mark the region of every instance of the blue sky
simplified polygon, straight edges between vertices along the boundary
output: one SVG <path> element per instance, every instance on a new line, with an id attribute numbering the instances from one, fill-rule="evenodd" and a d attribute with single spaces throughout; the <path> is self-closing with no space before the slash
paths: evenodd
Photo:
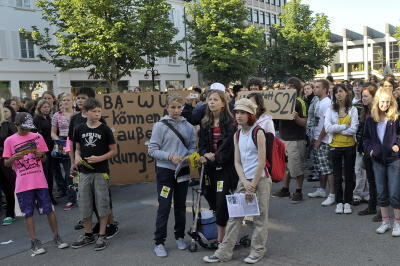
<path id="1" fill-rule="evenodd" d="M 341 29 L 345 27 L 360 33 L 362 33 L 363 26 L 369 26 L 379 31 L 384 32 L 384 26 L 386 22 L 400 27 L 400 0 L 303 0 L 302 2 L 309 5 L 314 12 L 321 12 L 329 17 L 331 30 L 334 33 L 341 34 Z"/>

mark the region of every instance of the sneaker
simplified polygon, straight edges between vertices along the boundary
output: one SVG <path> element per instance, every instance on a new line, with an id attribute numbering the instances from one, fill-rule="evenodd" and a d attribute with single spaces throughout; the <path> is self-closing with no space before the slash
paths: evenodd
<path id="1" fill-rule="evenodd" d="M 2 223 L 3 226 L 11 225 L 12 223 L 16 221 L 16 219 L 12 217 L 5 217 Z"/>
<path id="2" fill-rule="evenodd" d="M 320 188 L 319 188 L 314 192 L 306 194 L 309 196 L 307 197 L 314 198 L 324 198 L 326 197 L 326 193 L 325 190 L 324 190 Z"/>
<path id="3" fill-rule="evenodd" d="M 55 244 L 59 249 L 63 249 L 69 247 L 69 244 L 63 241 L 59 235 L 55 236 L 53 240 Z"/>
<path id="4" fill-rule="evenodd" d="M 99 235 L 99 236 L 96 242 L 94 249 L 95 251 L 99 251 L 105 249 L 107 246 L 106 236 L 104 235 Z"/>
<path id="5" fill-rule="evenodd" d="M 352 204 L 353 206 L 357 206 L 361 204 L 361 201 L 362 199 L 358 197 L 353 197 Z"/>
<path id="6" fill-rule="evenodd" d="M 323 205 L 324 207 L 333 205 L 335 202 L 335 196 L 330 195 L 321 203 L 322 207 Z"/>
<path id="7" fill-rule="evenodd" d="M 77 241 L 72 244 L 71 247 L 76 249 L 79 248 L 83 247 L 87 245 L 92 244 L 96 242 L 94 235 L 92 234 L 91 236 L 83 235 L 80 236 Z"/>
<path id="8" fill-rule="evenodd" d="M 98 235 L 100 230 L 100 224 L 98 221 L 92 229 L 93 234 Z"/>
<path id="9" fill-rule="evenodd" d="M 392 235 L 393 237 L 397 237 L 400 236 L 400 223 L 399 221 L 395 221 L 393 225 Z"/>
<path id="10" fill-rule="evenodd" d="M 180 238 L 176 239 L 176 241 L 178 249 L 183 250 L 185 250 L 187 248 L 187 244 L 185 243 L 183 238 Z"/>
<path id="11" fill-rule="evenodd" d="M 378 212 L 377 215 L 375 215 L 372 219 L 373 222 L 382 222 L 382 217 L 380 212 Z"/>
<path id="12" fill-rule="evenodd" d="M 79 220 L 74 227 L 75 230 L 80 230 L 84 228 L 83 221 L 81 220 Z"/>
<path id="13" fill-rule="evenodd" d="M 217 256 L 213 255 L 209 256 L 207 256 L 203 257 L 203 261 L 209 263 L 213 263 L 222 262 L 222 260 L 220 260 Z"/>
<path id="14" fill-rule="evenodd" d="M 344 208 L 343 203 L 338 203 L 336 206 L 335 213 L 338 214 L 343 214 L 344 210 L 342 209 Z"/>
<path id="15" fill-rule="evenodd" d="M 250 264 L 254 264 L 261 260 L 262 258 L 262 256 L 256 257 L 258 256 L 252 256 L 250 255 L 243 260 L 246 263 Z"/>
<path id="16" fill-rule="evenodd" d="M 346 214 L 351 214 L 352 212 L 351 205 L 349 203 L 345 203 L 344 206 L 343 213 Z"/>
<path id="17" fill-rule="evenodd" d="M 65 204 L 63 209 L 65 210 L 63 211 L 69 211 L 76 206 L 74 205 L 76 204 L 71 203 L 73 202 L 69 202 Z"/>
<path id="18" fill-rule="evenodd" d="M 108 226 L 107 224 L 106 231 L 106 238 L 107 240 L 110 239 L 119 234 L 119 229 L 117 225 L 113 224 L 109 224 Z"/>
<path id="19" fill-rule="evenodd" d="M 42 244 L 40 240 L 36 239 L 35 240 L 31 240 L 31 249 L 34 255 L 38 255 L 46 253 L 46 251 L 42 246 Z"/>
<path id="20" fill-rule="evenodd" d="M 291 199 L 291 203 L 295 203 L 294 204 L 301 202 L 303 199 L 303 194 L 300 192 L 294 192 L 292 195 Z"/>
<path id="21" fill-rule="evenodd" d="M 164 244 L 158 244 L 160 245 L 156 245 L 154 249 L 154 253 L 155 253 L 157 257 L 167 257 L 167 255 L 168 255 L 166 250 Z"/>
<path id="22" fill-rule="evenodd" d="M 358 215 L 363 216 L 367 215 L 376 214 L 377 212 L 375 208 L 375 210 L 371 210 L 368 206 L 367 208 L 358 212 Z"/>
<path id="23" fill-rule="evenodd" d="M 281 198 L 284 197 L 288 197 L 290 196 L 290 192 L 285 190 L 282 188 L 281 190 L 276 192 L 272 194 L 272 197 L 277 197 Z"/>
<path id="24" fill-rule="evenodd" d="M 380 227 L 376 229 L 376 233 L 379 234 L 384 234 L 384 233 L 392 228 L 389 222 L 381 222 L 383 223 L 379 226 Z"/>

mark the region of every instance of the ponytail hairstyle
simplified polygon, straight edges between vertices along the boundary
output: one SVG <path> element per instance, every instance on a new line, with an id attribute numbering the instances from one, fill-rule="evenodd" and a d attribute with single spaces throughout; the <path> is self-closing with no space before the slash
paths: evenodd
<path id="1" fill-rule="evenodd" d="M 224 105 L 220 113 L 219 121 L 221 126 L 223 127 L 232 122 L 233 118 L 232 114 L 231 114 L 226 96 L 224 92 L 222 91 L 217 90 L 213 90 L 208 93 L 207 98 L 207 99 L 212 95 L 217 93 Z M 207 104 L 205 115 L 201 121 L 202 128 L 203 127 L 212 127 L 214 122 L 214 117 Z"/>

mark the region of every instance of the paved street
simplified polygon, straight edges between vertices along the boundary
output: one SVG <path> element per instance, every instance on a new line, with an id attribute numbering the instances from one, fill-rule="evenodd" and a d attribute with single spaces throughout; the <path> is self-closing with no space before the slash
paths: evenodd
<path id="1" fill-rule="evenodd" d="M 371 223 L 371 217 L 361 217 L 355 214 L 349 215 L 335 215 L 333 207 L 324 208 L 319 206 L 321 199 L 307 199 L 300 204 L 296 205 L 291 204 L 288 199 L 281 199 L 271 198 L 268 250 L 268 254 L 259 265 L 400 265 L 399 249 L 400 245 L 400 239 L 394 239 L 388 232 L 384 235 L 377 235 L 374 231 L 379 224 Z M 112 188 L 116 217 L 120 224 L 121 233 L 111 240 L 109 247 L 105 250 L 98 252 L 93 251 L 93 246 L 89 246 L 76 250 L 71 249 L 59 250 L 52 245 L 50 232 L 45 217 L 35 216 L 38 236 L 44 242 L 48 252 L 43 255 L 31 257 L 30 244 L 26 234 L 23 219 L 19 219 L 15 224 L 7 227 L 0 227 L 0 242 L 14 240 L 9 244 L 0 246 L 0 265 L 156 265 L 202 265 L 202 257 L 212 253 L 201 248 L 195 253 L 177 250 L 173 237 L 173 230 L 170 222 L 169 238 L 166 244 L 169 251 L 169 257 L 162 259 L 155 257 L 152 252 L 153 244 L 152 240 L 156 207 L 155 192 L 155 183 L 131 185 Z M 60 203 L 57 207 L 58 220 L 62 237 L 69 242 L 73 242 L 80 233 L 72 228 L 78 217 L 78 209 L 64 213 Z M 242 259 L 248 254 L 248 250 L 240 247 L 235 253 L 233 260 L 229 265 L 242 265 Z M 305 182 L 305 193 L 312 191 L 317 183 L 309 183 Z M 187 208 L 187 224 L 189 228 L 191 220 L 191 210 Z M 363 209 L 365 205 L 354 207 L 354 212 Z M 280 185 L 274 184 L 273 191 L 279 190 Z M 188 194 L 188 207 L 191 202 L 191 194 Z"/>

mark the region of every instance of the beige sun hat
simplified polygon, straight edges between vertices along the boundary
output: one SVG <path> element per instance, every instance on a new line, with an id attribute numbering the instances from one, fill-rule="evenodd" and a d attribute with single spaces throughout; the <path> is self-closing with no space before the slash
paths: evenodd
<path id="1" fill-rule="evenodd" d="M 247 112 L 251 114 L 256 115 L 257 105 L 255 104 L 250 100 L 246 98 L 243 98 L 235 102 L 234 110 L 236 111 L 239 110 Z"/>

